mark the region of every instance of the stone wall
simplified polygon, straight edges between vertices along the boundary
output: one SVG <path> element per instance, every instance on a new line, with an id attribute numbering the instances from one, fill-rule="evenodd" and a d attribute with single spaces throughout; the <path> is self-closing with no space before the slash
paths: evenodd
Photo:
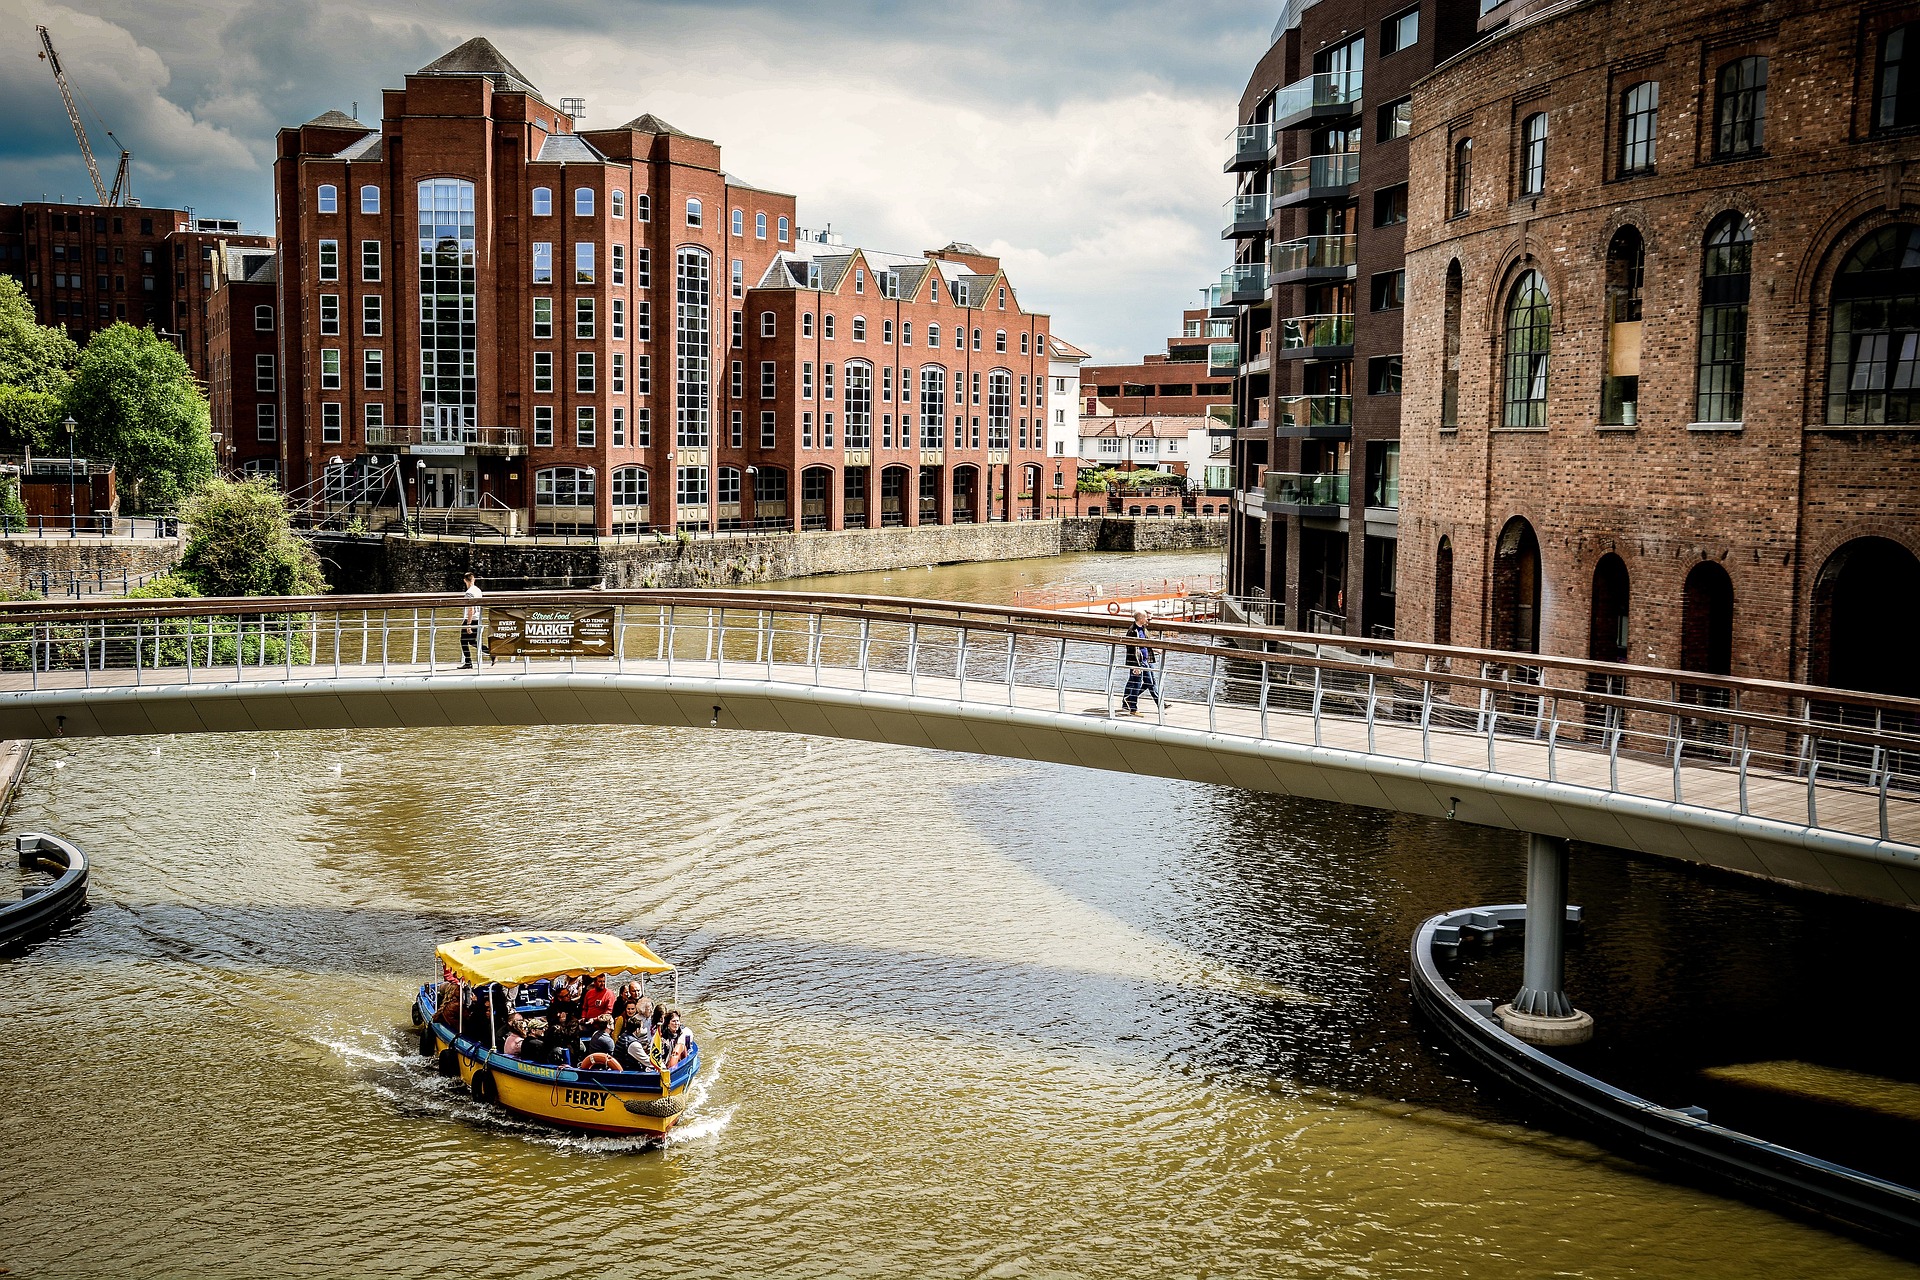
<path id="1" fill-rule="evenodd" d="M 57 595 L 73 573 L 97 580 L 101 571 L 116 580 L 123 572 L 130 576 L 144 576 L 164 571 L 177 561 L 183 548 L 179 539 L 77 537 L 15 537 L 0 538 L 0 591 L 18 591 L 31 579 L 36 591 L 41 574 L 51 574 Z"/>

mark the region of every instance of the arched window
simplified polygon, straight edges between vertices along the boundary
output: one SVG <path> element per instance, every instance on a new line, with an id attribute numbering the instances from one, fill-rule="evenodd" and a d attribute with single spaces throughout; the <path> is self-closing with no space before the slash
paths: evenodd
<path id="1" fill-rule="evenodd" d="M 992 450 L 1006 450 L 1011 448 L 1012 374 L 1004 368 L 989 371 L 987 385 L 987 412 L 988 422 L 987 449 Z"/>
<path id="2" fill-rule="evenodd" d="M 1535 113 L 1523 119 L 1521 127 L 1520 191 L 1523 196 L 1537 196 L 1543 191 L 1546 166 L 1547 120 L 1545 113 Z"/>
<path id="3" fill-rule="evenodd" d="M 718 504 L 735 508 L 729 518 L 738 518 L 742 494 L 742 472 L 737 467 L 723 466 L 717 471 L 715 497 Z"/>
<path id="4" fill-rule="evenodd" d="M 595 472 L 590 468 L 561 467 L 539 469 L 535 475 L 535 506 L 581 507 L 593 505 L 595 492 Z"/>
<path id="5" fill-rule="evenodd" d="M 635 193 L 635 217 L 638 222 L 644 223 L 650 221 L 650 196 L 646 193 Z"/>
<path id="6" fill-rule="evenodd" d="M 1626 661 L 1629 650 L 1629 628 L 1630 582 L 1625 564 L 1617 554 L 1609 553 L 1599 559 L 1593 577 L 1590 620 L 1589 658 L 1598 662 L 1619 663 Z"/>
<path id="7" fill-rule="evenodd" d="M 269 305 L 257 305 L 254 309 L 254 325 L 255 331 L 262 332 L 273 331 L 273 307 Z"/>
<path id="8" fill-rule="evenodd" d="M 316 212 L 323 214 L 333 214 L 337 212 L 337 188 L 331 184 L 323 184 L 318 187 L 316 198 Z"/>
<path id="9" fill-rule="evenodd" d="M 1920 124 L 1920 49 L 1916 50 L 1916 60 L 1905 58 L 1905 45 L 1908 39 L 1920 39 L 1920 23 L 1910 23 L 1887 31 L 1880 40 L 1877 72 L 1875 130 L 1903 129 Z"/>
<path id="10" fill-rule="evenodd" d="M 736 208 L 731 211 L 731 222 L 730 231 L 733 236 L 743 236 L 745 229 L 745 213 L 743 209 Z"/>
<path id="11" fill-rule="evenodd" d="M 873 378 L 872 366 L 864 361 L 850 361 L 845 364 L 844 431 L 845 447 L 849 449 L 871 449 Z"/>
<path id="12" fill-rule="evenodd" d="M 1833 283 L 1826 421 L 1831 424 L 1865 425 L 1920 422 L 1920 225 L 1901 223 L 1880 228 L 1861 241 L 1848 255 Z"/>
<path id="13" fill-rule="evenodd" d="M 760 333 L 762 337 L 771 338 L 776 336 L 777 329 L 776 314 L 771 311 L 765 311 L 761 314 Z"/>
<path id="14" fill-rule="evenodd" d="M 1465 136 L 1455 144 L 1452 184 L 1452 216 L 1463 216 L 1471 211 L 1473 146 L 1473 139 Z"/>
<path id="15" fill-rule="evenodd" d="M 1451 625 L 1453 597 L 1454 553 L 1450 538 L 1442 536 L 1436 552 L 1433 643 L 1444 646 L 1452 644 Z"/>
<path id="16" fill-rule="evenodd" d="M 575 214 L 582 217 L 593 216 L 595 209 L 595 191 L 589 187 L 576 188 L 574 200 Z"/>
<path id="17" fill-rule="evenodd" d="M 937 323 L 930 323 L 927 327 L 927 338 L 929 347 L 936 349 L 940 346 L 941 326 Z"/>
<path id="18" fill-rule="evenodd" d="M 611 479 L 611 501 L 613 507 L 623 509 L 644 508 L 649 505 L 649 483 L 647 469 L 637 466 L 625 466 L 614 469 Z"/>
<path id="19" fill-rule="evenodd" d="M 380 210 L 380 188 L 375 185 L 363 185 L 360 189 L 360 209 L 363 214 L 378 214 Z"/>
<path id="20" fill-rule="evenodd" d="M 1697 393 L 1695 421 L 1701 423 L 1739 423 L 1742 419 L 1752 237 L 1751 224 L 1743 215 L 1729 212 L 1720 216 L 1710 227 L 1704 246 Z"/>
<path id="21" fill-rule="evenodd" d="M 1680 667 L 1685 670 L 1720 675 L 1731 675 L 1733 587 L 1726 569 L 1714 561 L 1702 561 L 1690 571 L 1683 586 Z"/>
<path id="22" fill-rule="evenodd" d="M 1644 266 L 1644 243 L 1638 230 L 1630 226 L 1618 230 L 1609 245 L 1606 264 L 1607 360 L 1603 376 L 1601 422 L 1610 425 L 1634 425 L 1637 421 L 1637 398 L 1640 367 Z"/>
<path id="23" fill-rule="evenodd" d="M 1456 258 L 1449 265 L 1446 281 L 1443 321 L 1443 358 L 1441 424 L 1442 428 L 1457 428 L 1459 419 L 1459 387 L 1462 299 L 1462 268 Z"/>
<path id="24" fill-rule="evenodd" d="M 702 225 L 703 208 L 702 203 L 698 198 L 689 198 L 685 205 L 685 217 L 686 227 L 697 228 Z"/>
<path id="25" fill-rule="evenodd" d="M 996 330 L 995 345 L 995 353 L 1005 353 L 1007 350 L 1007 336 L 1005 330 Z"/>
<path id="26" fill-rule="evenodd" d="M 790 234 L 790 223 L 788 217 L 782 216 L 777 219 L 777 239 L 779 243 L 788 243 Z"/>
<path id="27" fill-rule="evenodd" d="M 1020 336 L 1020 354 L 1025 356 L 1029 354 L 1029 335 L 1023 332 Z"/>
<path id="28" fill-rule="evenodd" d="M 1765 141 L 1765 116 L 1768 61 L 1765 57 L 1751 56 L 1734 60 L 1721 67 L 1716 79 L 1715 158 L 1752 154 L 1763 149 Z"/>
<path id="29" fill-rule="evenodd" d="M 862 316 L 855 316 L 852 321 L 851 335 L 853 341 L 860 342 L 866 341 L 866 319 Z"/>
<path id="30" fill-rule="evenodd" d="M 551 190 L 546 187 L 534 187 L 531 193 L 531 210 L 533 216 L 550 216 L 552 212 L 552 197 Z"/>
<path id="31" fill-rule="evenodd" d="M 1653 171 L 1656 163 L 1659 93 L 1659 84 L 1653 81 L 1643 81 L 1630 86 L 1621 96 L 1621 119 L 1619 171 L 1622 176 Z"/>
<path id="32" fill-rule="evenodd" d="M 1539 544 L 1528 520 L 1514 516 L 1503 529 L 1497 543 L 1493 578 L 1492 619 L 1493 625 L 1492 648 L 1521 653 L 1538 653 L 1541 630 L 1541 604 L 1544 586 Z"/>
<path id="33" fill-rule="evenodd" d="M 939 449 L 944 447 L 946 371 L 940 365 L 923 366 L 920 374 L 921 392 L 921 449 Z"/>
<path id="34" fill-rule="evenodd" d="M 1543 428 L 1547 425 L 1547 390 L 1550 347 L 1551 305 L 1546 283 L 1538 271 L 1527 270 L 1511 289 L 1505 312 L 1505 362 L 1503 426 Z"/>
<path id="35" fill-rule="evenodd" d="M 613 218 L 622 219 L 625 215 L 625 194 L 623 190 L 615 189 L 609 192 L 610 211 Z"/>
<path id="36" fill-rule="evenodd" d="M 1920 561 L 1904 546 L 1888 538 L 1872 536 L 1853 539 L 1832 553 L 1815 579 L 1810 642 L 1811 679 L 1816 684 L 1908 697 L 1920 696 L 1920 665 L 1912 661 L 1912 639 L 1920 624 Z"/>
<path id="37" fill-rule="evenodd" d="M 756 238 L 763 240 L 767 238 L 767 215 L 763 212 L 758 212 L 755 218 L 755 230 Z"/>

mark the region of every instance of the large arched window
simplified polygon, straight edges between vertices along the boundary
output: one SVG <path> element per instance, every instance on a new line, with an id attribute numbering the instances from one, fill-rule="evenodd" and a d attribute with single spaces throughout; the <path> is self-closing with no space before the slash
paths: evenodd
<path id="1" fill-rule="evenodd" d="M 1590 620 L 1589 658 L 1595 661 L 1614 663 L 1626 662 L 1629 651 L 1629 627 L 1630 581 L 1625 564 L 1617 554 L 1608 553 L 1599 560 L 1593 577 Z"/>
<path id="2" fill-rule="evenodd" d="M 1821 567 L 1814 584 L 1810 652 L 1811 680 L 1817 684 L 1908 697 L 1920 696 L 1920 665 L 1912 661 L 1912 639 L 1920 624 L 1920 561 L 1905 546 L 1888 538 L 1872 536 L 1853 539 L 1834 552 Z"/>
<path id="3" fill-rule="evenodd" d="M 939 365 L 927 365 L 921 369 L 921 449 L 939 449 L 944 447 L 946 414 L 945 401 L 946 371 Z"/>
<path id="4" fill-rule="evenodd" d="M 1503 426 L 1542 429 L 1547 425 L 1547 390 L 1550 347 L 1551 305 L 1546 283 L 1538 271 L 1530 270 L 1523 273 L 1510 292 L 1505 315 L 1505 365 Z"/>
<path id="5" fill-rule="evenodd" d="M 1699 423 L 1738 423 L 1742 421 L 1752 238 L 1751 224 L 1742 214 L 1729 212 L 1720 216 L 1710 227 L 1704 247 L 1700 317 L 1700 336 L 1695 421 Z"/>
<path id="6" fill-rule="evenodd" d="M 1720 69 L 1716 82 L 1715 140 L 1714 153 L 1716 158 L 1740 156 L 1762 151 L 1765 141 L 1765 118 L 1768 63 L 1766 57 L 1750 56 L 1731 61 Z"/>
<path id="7" fill-rule="evenodd" d="M 591 468 L 553 467 L 538 470 L 535 475 L 535 506 L 585 507 L 594 505 L 595 473 Z"/>
<path id="8" fill-rule="evenodd" d="M 1456 258 L 1449 265 L 1446 280 L 1443 325 L 1443 356 L 1441 420 L 1442 428 L 1457 428 L 1459 419 L 1459 385 L 1463 281 L 1460 263 Z"/>
<path id="9" fill-rule="evenodd" d="M 1642 335 L 1644 267 L 1644 242 L 1638 230 L 1628 225 L 1616 232 L 1609 245 L 1606 266 L 1606 362 L 1602 390 L 1601 423 L 1611 425 L 1632 425 L 1636 423 Z"/>
<path id="10" fill-rule="evenodd" d="M 1455 144 L 1452 183 L 1451 216 L 1463 216 L 1471 211 L 1473 157 L 1473 139 L 1465 136 Z"/>
<path id="11" fill-rule="evenodd" d="M 647 469 L 637 466 L 623 466 L 614 470 L 611 479 L 611 505 L 618 509 L 645 508 L 649 503 L 649 486 Z"/>
<path id="12" fill-rule="evenodd" d="M 1492 623 L 1492 648 L 1523 653 L 1540 653 L 1541 609 L 1544 587 L 1540 548 L 1529 521 L 1515 516 L 1503 529 L 1497 543 L 1493 578 Z"/>
<path id="13" fill-rule="evenodd" d="M 1715 561 L 1702 561 L 1690 571 L 1683 585 L 1680 667 L 1685 670 L 1721 675 L 1731 675 L 1733 588 L 1727 570 Z"/>
<path id="14" fill-rule="evenodd" d="M 864 361 L 849 361 L 845 365 L 844 425 L 845 447 L 849 449 L 869 449 L 872 445 L 872 417 L 873 373 L 872 366 Z"/>
<path id="15" fill-rule="evenodd" d="M 1653 171 L 1656 163 L 1658 123 L 1659 85 L 1657 81 L 1642 81 L 1631 86 L 1622 93 L 1619 170 L 1622 176 Z"/>
<path id="16" fill-rule="evenodd" d="M 1547 118 L 1544 112 L 1526 116 L 1521 125 L 1521 152 L 1519 160 L 1520 194 L 1524 196 L 1537 196 L 1543 192 L 1546 166 L 1547 136 Z"/>
<path id="17" fill-rule="evenodd" d="M 1833 284 L 1826 422 L 1833 424 L 1861 425 L 1920 422 L 1920 225 L 1901 223 L 1880 228 L 1861 241 L 1846 258 Z"/>

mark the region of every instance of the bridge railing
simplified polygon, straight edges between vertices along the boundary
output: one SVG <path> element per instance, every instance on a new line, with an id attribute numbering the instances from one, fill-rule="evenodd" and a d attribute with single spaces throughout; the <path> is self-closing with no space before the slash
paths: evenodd
<path id="1" fill-rule="evenodd" d="M 1920 844 L 1920 701 L 1688 672 L 1199 622 L 1153 622 L 1150 667 L 1165 701 L 1139 700 L 1145 717 L 1174 728 L 1292 742 L 1508 774 Z M 1003 705 L 1084 716 L 1120 712 L 1131 668 L 1148 661 L 1128 653 L 1127 618 L 951 602 L 760 591 L 546 591 L 489 596 L 490 605 L 595 605 L 614 610 L 613 654 L 606 659 L 513 660 L 482 673 L 653 671 L 900 692 L 924 699 Z M 458 666 L 461 598 L 450 595 L 288 598 L 266 613 L 259 599 L 0 604 L 0 688 L 84 688 L 147 684 L 218 684 L 370 674 L 437 674 Z"/>

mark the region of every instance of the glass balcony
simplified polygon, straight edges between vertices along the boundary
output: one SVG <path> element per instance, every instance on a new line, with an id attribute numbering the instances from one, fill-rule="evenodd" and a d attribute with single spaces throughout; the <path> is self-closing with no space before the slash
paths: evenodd
<path id="1" fill-rule="evenodd" d="M 1266 228 L 1271 216 L 1271 197 L 1265 192 L 1237 195 L 1227 202 L 1228 223 L 1222 238 L 1234 238 L 1258 233 Z"/>
<path id="2" fill-rule="evenodd" d="M 1257 168 L 1266 164 L 1272 141 L 1272 125 L 1264 122 L 1239 126 L 1228 135 L 1229 157 L 1224 167 L 1226 172 Z"/>
<path id="3" fill-rule="evenodd" d="M 1285 351 L 1306 351 L 1314 349 L 1352 346 L 1353 339 L 1353 315 L 1348 313 L 1287 317 L 1280 322 L 1280 350 Z"/>
<path id="4" fill-rule="evenodd" d="M 1347 115 L 1357 108 L 1362 93 L 1362 74 L 1357 71 L 1318 73 L 1295 82 L 1276 92 L 1273 115 L 1275 128 L 1285 128 L 1310 121 Z"/>
<path id="5" fill-rule="evenodd" d="M 1250 264 L 1237 264 L 1222 274 L 1220 287 L 1224 290 L 1228 301 L 1237 304 L 1256 303 L 1265 300 L 1268 284 L 1268 272 L 1265 264 L 1254 263 Z"/>
<path id="6" fill-rule="evenodd" d="M 1359 178 L 1359 154 L 1354 152 L 1313 156 L 1273 170 L 1272 201 L 1296 203 L 1308 200 L 1348 198 L 1348 190 Z"/>
<path id="7" fill-rule="evenodd" d="M 1285 396 L 1275 401 L 1276 435 L 1291 438 L 1350 438 L 1352 397 L 1341 395 Z"/>
<path id="8" fill-rule="evenodd" d="M 1237 376 L 1240 361 L 1240 345 L 1235 342 L 1217 342 L 1208 344 L 1208 361 L 1210 376 Z"/>
<path id="9" fill-rule="evenodd" d="M 1332 511 L 1347 507 L 1350 493 L 1350 476 L 1345 473 L 1289 473 L 1268 471 L 1265 477 L 1265 498 L 1269 505 L 1301 509 L 1322 508 Z"/>
<path id="10" fill-rule="evenodd" d="M 1273 245 L 1269 252 L 1269 266 L 1274 276 L 1298 276 L 1310 273 L 1350 276 L 1357 262 L 1357 236 L 1352 233 L 1341 235 L 1310 236 Z"/>

